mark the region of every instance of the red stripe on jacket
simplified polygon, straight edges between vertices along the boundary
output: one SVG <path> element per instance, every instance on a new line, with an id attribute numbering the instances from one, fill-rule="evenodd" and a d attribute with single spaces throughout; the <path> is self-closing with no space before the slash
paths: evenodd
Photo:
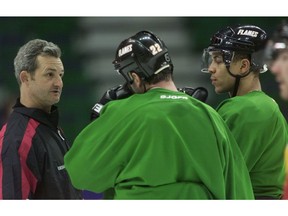
<path id="1" fill-rule="evenodd" d="M 5 124 L 2 128 L 0 132 L 0 199 L 3 199 L 3 193 L 2 189 L 3 185 L 2 186 L 3 178 L 2 180 L 3 176 L 3 167 L 2 156 L 3 140 L 6 129 L 7 124 Z"/>
<path id="2" fill-rule="evenodd" d="M 22 188 L 22 199 L 28 199 L 28 198 L 30 191 L 35 192 L 37 183 L 37 178 L 36 178 L 28 167 L 26 161 L 27 161 L 27 157 L 32 145 L 32 140 L 36 132 L 36 128 L 38 127 L 39 123 L 33 119 L 30 119 L 27 126 L 23 139 L 20 146 L 18 150 L 19 156 L 20 154 L 21 171 L 21 175 L 22 181 L 21 180 Z"/>
<path id="3" fill-rule="evenodd" d="M 288 200 L 288 172 L 286 175 L 286 180 L 284 186 L 284 192 L 283 199 Z"/>

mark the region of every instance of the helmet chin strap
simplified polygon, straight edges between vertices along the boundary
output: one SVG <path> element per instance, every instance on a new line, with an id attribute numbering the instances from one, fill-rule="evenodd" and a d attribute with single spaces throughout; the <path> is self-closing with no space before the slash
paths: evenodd
<path id="1" fill-rule="evenodd" d="M 227 65 L 226 67 L 229 74 L 235 78 L 235 82 L 233 92 L 231 96 L 232 97 L 236 96 L 238 91 L 239 86 L 241 78 L 243 78 L 250 74 L 251 71 L 249 71 L 245 74 L 241 76 L 242 75 L 237 75 L 233 74 L 230 70 L 230 65 Z"/>

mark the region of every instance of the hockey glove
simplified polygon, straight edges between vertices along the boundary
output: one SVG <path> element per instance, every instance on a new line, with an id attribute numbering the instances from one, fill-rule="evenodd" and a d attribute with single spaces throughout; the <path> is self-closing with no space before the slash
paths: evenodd
<path id="1" fill-rule="evenodd" d="M 99 102 L 96 103 L 93 107 L 91 111 L 90 120 L 92 121 L 99 117 L 102 107 L 109 102 L 115 100 L 126 98 L 132 95 L 133 93 L 129 88 L 126 82 L 124 85 L 120 85 L 107 90 L 102 97 Z"/>
<path id="2" fill-rule="evenodd" d="M 206 88 L 202 87 L 193 88 L 191 87 L 185 87 L 181 88 L 178 88 L 178 91 L 185 93 L 203 102 L 206 102 L 208 96 L 208 92 Z"/>

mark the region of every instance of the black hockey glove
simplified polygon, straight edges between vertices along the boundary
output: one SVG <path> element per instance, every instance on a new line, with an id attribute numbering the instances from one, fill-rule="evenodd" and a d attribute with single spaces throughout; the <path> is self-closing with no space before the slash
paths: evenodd
<path id="1" fill-rule="evenodd" d="M 129 88 L 126 82 L 124 85 L 120 85 L 107 90 L 102 97 L 99 102 L 96 103 L 93 107 L 91 111 L 90 120 L 92 121 L 99 117 L 102 107 L 109 102 L 114 100 L 123 99 L 128 97 L 132 95 L 133 93 Z"/>
<path id="2" fill-rule="evenodd" d="M 193 88 L 191 87 L 185 87 L 181 88 L 178 88 L 178 91 L 185 93 L 203 102 L 206 102 L 208 96 L 208 92 L 206 88 L 202 87 Z"/>

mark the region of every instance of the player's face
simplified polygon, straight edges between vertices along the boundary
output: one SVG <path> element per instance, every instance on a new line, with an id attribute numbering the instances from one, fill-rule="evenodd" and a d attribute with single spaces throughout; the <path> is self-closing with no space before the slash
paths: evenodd
<path id="1" fill-rule="evenodd" d="M 210 77 L 212 85 L 214 85 L 215 91 L 217 94 L 229 92 L 232 92 L 234 87 L 235 79 L 234 77 L 229 74 L 223 59 L 221 52 L 212 52 L 211 55 L 211 62 L 209 66 L 208 70 L 211 75 L 211 77 Z"/>
<path id="2" fill-rule="evenodd" d="M 270 69 L 271 72 L 275 77 L 276 82 L 278 82 L 280 94 L 281 96 L 284 100 L 288 100 L 288 50 L 285 50 L 278 54 L 277 58 L 272 62 Z"/>
<path id="3" fill-rule="evenodd" d="M 50 111 L 51 106 L 59 102 L 63 87 L 63 83 L 62 79 L 64 75 L 64 68 L 61 60 L 62 59 L 48 56 L 37 56 L 37 68 L 33 75 L 29 74 L 28 89 L 28 93 L 30 102 L 32 103 L 34 107 Z"/>

